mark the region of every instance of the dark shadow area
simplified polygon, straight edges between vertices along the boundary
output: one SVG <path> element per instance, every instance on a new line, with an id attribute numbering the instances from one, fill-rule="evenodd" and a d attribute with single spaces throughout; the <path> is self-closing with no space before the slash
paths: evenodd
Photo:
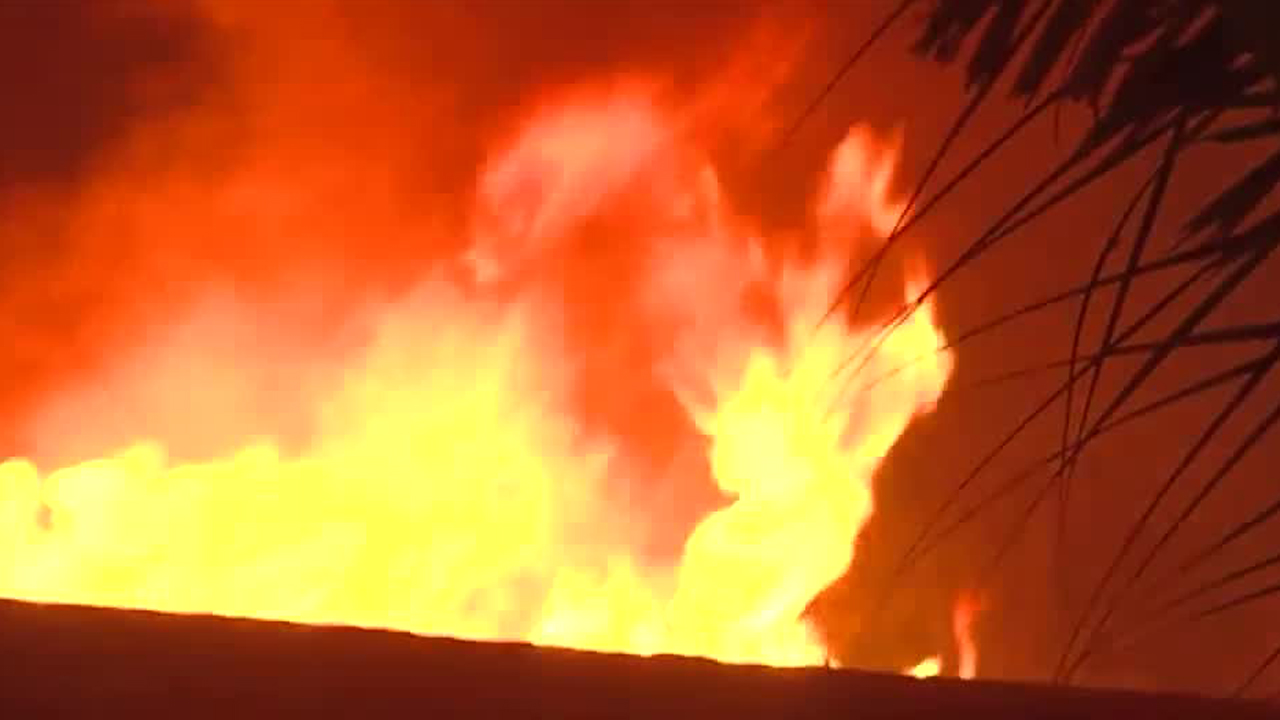
<path id="1" fill-rule="evenodd" d="M 684 658 L 615 656 L 525 646 L 415 637 L 397 633 L 121 611 L 0 602 L 0 651 L 7 663 L 0 680 L 0 711 L 9 717 L 190 718 L 375 717 L 487 718 L 732 718 L 736 720 L 856 717 L 865 720 L 944 718 L 955 720 L 1099 720 L 1143 718 L 1166 720 L 1260 720 L 1277 716 L 1274 708 L 1247 702 L 948 680 L 919 681 L 901 677 L 821 669 L 787 670 L 725 665 Z"/>

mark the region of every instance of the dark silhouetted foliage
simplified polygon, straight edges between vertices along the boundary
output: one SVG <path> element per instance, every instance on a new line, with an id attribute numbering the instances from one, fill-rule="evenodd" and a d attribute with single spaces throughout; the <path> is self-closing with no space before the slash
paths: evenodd
<path id="1" fill-rule="evenodd" d="M 964 477 L 906 552 L 900 571 L 1012 491 L 1039 484 L 1031 510 L 1057 491 L 1062 504 L 1077 460 L 1095 438 L 1188 398 L 1236 387 L 1201 429 L 1188 429 L 1173 469 L 1154 491 L 1076 619 L 1054 677 L 1066 682 L 1092 657 L 1136 641 L 1168 623 L 1216 616 L 1246 604 L 1280 598 L 1275 549 L 1240 568 L 1213 561 L 1280 519 L 1280 500 L 1241 520 L 1171 573 L 1155 576 L 1155 561 L 1246 454 L 1260 446 L 1280 418 L 1280 397 L 1263 396 L 1280 360 L 1280 301 L 1267 308 L 1264 321 L 1207 328 L 1208 320 L 1267 264 L 1280 241 L 1280 210 L 1271 204 L 1280 174 L 1280 3 L 1242 0 L 903 0 L 887 22 L 926 11 L 912 50 L 923 58 L 964 66 L 970 101 L 959 113 L 888 242 L 852 274 L 839 300 L 858 312 L 880 264 L 902 236 L 1029 125 L 1067 103 L 1089 108 L 1089 124 L 1057 165 L 1023 193 L 910 305 L 884 325 L 882 339 L 949 280 L 1049 211 L 1073 200 L 1085 188 L 1156 153 L 1155 165 L 1119 206 L 1114 232 L 1098 239 L 1092 276 L 1069 289 L 957 334 L 950 347 L 1062 302 L 1079 302 L 1069 358 L 1043 366 L 1003 373 L 990 383 L 1048 369 L 1066 372 L 1061 386 L 1041 401 Z M 1258 158 L 1186 214 L 1180 237 L 1155 239 L 1167 202 L 1167 189 L 1192 150 L 1232 149 L 1243 142 L 1259 148 Z M 959 134 L 996 87 L 1005 87 L 1025 110 L 1008 129 L 929 197 L 924 191 Z M 962 508 L 961 501 L 1009 444 L 1056 408 L 1064 409 L 1058 449 Z M 1157 370 L 1191 347 L 1228 347 L 1241 361 L 1226 371 L 1206 375 L 1150 402 L 1134 404 Z M 1167 511 L 1175 488 L 1194 482 L 1186 470 L 1216 441 L 1247 400 L 1265 408 L 1181 507 Z M 1147 306 L 1135 301 L 1134 284 L 1168 270 L 1183 276 Z M 1116 390 L 1105 397 L 1098 377 L 1118 357 L 1128 358 Z M 1082 329 L 1089 318 L 1101 318 L 1101 339 L 1091 351 L 1084 348 Z M 1213 576 L 1189 589 L 1177 590 L 1191 569 L 1210 571 Z M 1244 693 L 1280 655 L 1277 648 L 1239 688 Z M 1117 623 L 1123 609 L 1141 608 L 1138 622 Z M 850 358 L 850 372 L 862 371 L 866 358 Z M 1173 520 L 1161 526 L 1154 518 L 1171 512 Z"/>

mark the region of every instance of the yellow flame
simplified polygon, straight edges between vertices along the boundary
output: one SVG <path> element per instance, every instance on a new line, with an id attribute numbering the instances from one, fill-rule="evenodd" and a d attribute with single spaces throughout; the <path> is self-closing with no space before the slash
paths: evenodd
<path id="1" fill-rule="evenodd" d="M 827 653 L 804 617 L 810 601 L 849 567 L 859 532 L 874 512 L 873 474 L 913 417 L 933 407 L 952 369 L 929 306 L 914 315 L 871 356 L 866 376 L 886 379 L 858 388 L 841 373 L 848 358 L 866 346 L 876 332 L 822 319 L 842 276 L 838 256 L 766 270 L 760 245 L 733 235 L 736 222 L 721 206 L 713 172 L 674 149 L 601 178 L 609 152 L 658 152 L 669 135 L 650 105 L 612 100 L 595 114 L 578 108 L 529 130 L 481 182 L 485 226 L 473 244 L 477 273 L 493 277 L 546 248 L 643 169 L 663 176 L 648 187 L 671 212 L 635 240 L 692 234 L 691 247 L 721 247 L 728 261 L 700 277 L 709 306 L 732 288 L 734 269 L 747 267 L 769 282 L 783 321 L 780 333 L 729 304 L 702 316 L 691 297 L 671 303 L 680 340 L 669 362 L 673 388 L 707 442 L 711 472 L 728 503 L 700 519 L 671 563 L 636 553 L 631 540 L 657 519 L 638 517 L 607 490 L 620 472 L 610 439 L 590 438 L 569 407 L 566 349 L 551 342 L 558 308 L 530 298 L 497 302 L 440 281 L 424 282 L 415 296 L 381 319 L 374 342 L 322 401 L 316 435 L 298 452 L 264 439 L 219 459 L 173 465 L 158 442 L 141 441 L 115 454 L 42 474 L 26 459 L 0 463 L 0 594 L 13 598 L 390 628 L 476 639 L 523 639 L 538 643 L 645 654 L 667 652 L 774 665 L 822 664 Z M 818 221 L 826 227 L 857 225 L 883 230 L 891 213 L 884 149 L 858 130 L 836 152 Z M 516 200 L 521 217 L 495 223 L 492 214 Z M 587 145 L 566 141 L 583 122 L 593 130 Z M 667 255 L 652 271 L 660 280 L 680 258 Z M 932 659 L 909 672 L 939 670 Z"/>
<path id="2" fill-rule="evenodd" d="M 905 670 L 903 674 L 920 679 L 925 679 L 940 676 L 942 669 L 942 662 L 940 657 L 936 656 L 931 656 L 921 661 L 915 665 Z"/>

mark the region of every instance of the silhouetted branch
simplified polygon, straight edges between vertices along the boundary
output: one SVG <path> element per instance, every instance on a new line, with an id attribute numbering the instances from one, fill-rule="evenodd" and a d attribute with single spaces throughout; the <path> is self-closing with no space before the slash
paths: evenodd
<path id="1" fill-rule="evenodd" d="M 1134 414 L 1129 407 L 1154 373 L 1179 352 L 1198 346 L 1229 346 L 1242 352 L 1251 341 L 1277 341 L 1280 313 L 1256 323 L 1209 330 L 1201 326 L 1266 264 L 1280 240 L 1280 211 L 1256 219 L 1280 183 L 1280 60 L 1270 28 L 1280 27 L 1280 4 L 1203 0 L 1163 0 L 1159 2 L 936 0 L 913 50 L 942 63 L 964 62 L 971 95 L 911 197 L 912 209 L 942 160 L 1001 77 L 1012 75 L 1012 96 L 1027 100 L 1028 110 L 909 218 L 906 212 L 886 243 L 850 277 L 837 299 L 858 312 L 879 267 L 902 235 L 1046 110 L 1077 101 L 1093 109 L 1092 121 L 1072 150 L 1007 208 L 839 370 L 842 383 L 861 377 L 882 343 L 961 270 L 977 262 L 994 246 L 1129 162 L 1162 136 L 1169 140 L 1155 173 L 1135 189 L 1110 236 L 1098 239 L 1098 252 L 1087 282 L 1014 309 L 955 335 L 940 350 L 950 349 L 1069 299 L 1079 298 L 1067 359 L 1002 373 L 966 386 L 973 389 L 1056 368 L 1066 368 L 1066 381 L 1023 416 L 957 483 L 904 552 L 895 577 L 946 536 L 1043 470 L 1043 461 L 998 486 L 946 526 L 963 494 L 1002 452 L 1054 403 L 1066 397 L 1058 451 L 1047 456 L 1060 467 L 1039 489 L 995 554 L 996 567 L 1055 483 L 1059 483 L 1060 529 L 1065 527 L 1066 481 L 1090 441 Z M 1276 363 L 1276 350 L 1190 384 L 1184 391 L 1195 394 L 1239 378 L 1244 381 L 1218 409 L 1150 499 L 1118 549 L 1067 641 L 1058 670 L 1068 674 L 1114 634 L 1107 626 L 1168 545 L 1272 425 L 1260 423 L 1183 507 L 1150 548 L 1138 555 L 1135 545 L 1176 483 L 1246 400 L 1254 396 Z M 1270 143 L 1260 159 L 1188 212 L 1183 233 L 1167 246 L 1152 242 L 1167 188 L 1184 165 L 1177 161 L 1186 148 L 1230 147 L 1242 142 Z M 1181 573 L 1203 565 L 1280 514 L 1280 499 L 1240 522 L 1179 567 Z M 1120 320 L 1136 302 L 1132 284 L 1140 277 L 1175 265 L 1193 270 L 1154 301 L 1143 300 L 1141 319 L 1121 331 Z M 1093 418 L 1103 364 L 1122 355 L 1140 358 Z M 1096 349 L 1085 352 L 1083 335 L 1098 289 L 1115 286 Z M 1194 299 L 1160 337 L 1137 343 L 1133 334 L 1190 293 Z M 1105 270 L 1139 208 L 1143 210 L 1122 270 L 1108 275 Z M 1266 588 L 1196 613 L 1201 620 L 1277 592 Z M 1078 421 L 1074 421 L 1076 380 L 1090 377 Z M 879 377 L 861 380 L 867 388 L 915 363 L 915 358 Z M 1138 564 L 1118 583 L 1120 568 L 1132 557 Z M 1074 646 L 1086 627 L 1093 627 L 1077 656 Z M 1277 660 L 1273 654 L 1258 673 Z"/>

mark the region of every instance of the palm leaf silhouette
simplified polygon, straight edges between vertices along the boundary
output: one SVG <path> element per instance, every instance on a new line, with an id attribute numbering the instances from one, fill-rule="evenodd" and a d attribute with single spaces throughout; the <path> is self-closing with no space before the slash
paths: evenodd
<path id="1" fill-rule="evenodd" d="M 1131 644 L 1171 622 L 1203 621 L 1280 595 L 1280 568 L 1273 551 L 1239 566 L 1217 567 L 1226 549 L 1262 535 L 1264 527 L 1280 521 L 1280 498 L 1235 521 L 1214 540 L 1161 574 L 1154 569 L 1207 499 L 1221 490 L 1241 459 L 1264 442 L 1280 418 L 1280 398 L 1272 382 L 1280 355 L 1280 303 L 1268 308 L 1262 321 L 1207 327 L 1216 312 L 1268 266 L 1280 239 L 1280 211 L 1271 206 L 1280 177 L 1280 55 L 1267 29 L 1280 28 L 1280 3 L 1221 0 L 901 0 L 871 37 L 875 40 L 920 7 L 925 10 L 912 51 L 943 64 L 963 64 L 969 96 L 913 193 L 898 226 L 880 251 L 852 271 L 836 302 L 859 312 L 880 264 L 901 238 L 1028 127 L 1068 104 L 1089 108 L 1090 123 L 1061 161 L 1011 203 L 909 306 L 885 322 L 878 339 L 850 358 L 845 372 L 870 385 L 884 378 L 862 377 L 879 343 L 942 286 L 1057 207 L 1069 204 L 1085 188 L 1141 162 L 1158 146 L 1156 163 L 1119 206 L 1113 232 L 1097 239 L 1092 273 L 1077 284 L 955 335 L 950 348 L 1061 303 L 1078 302 L 1066 359 L 1001 373 L 960 391 L 968 391 L 1030 373 L 1064 371 L 1066 377 L 964 475 L 906 548 L 896 578 L 958 528 L 992 510 L 997 501 L 1024 487 L 1038 488 L 1006 542 L 997 546 L 989 567 L 997 567 L 1036 509 L 1056 491 L 1060 514 L 1065 514 L 1075 465 L 1096 438 L 1127 422 L 1148 418 L 1185 399 L 1232 387 L 1202 429 L 1188 429 L 1172 470 L 1158 482 L 1074 619 L 1052 677 L 1067 682 L 1092 658 Z M 1181 218 L 1183 231 L 1172 238 L 1157 237 L 1161 218 L 1169 213 L 1167 189 L 1190 152 L 1230 151 L 1245 142 L 1262 147 L 1261 160 L 1245 167 Z M 1014 122 L 926 200 L 926 188 L 977 110 L 1004 86 L 1026 109 Z M 1229 369 L 1205 374 L 1149 403 L 1136 404 L 1156 372 L 1192 348 L 1217 347 L 1240 357 Z M 1002 482 L 985 483 L 995 459 L 1056 407 L 1061 413 L 1058 448 Z M 1247 402 L 1264 408 L 1226 458 L 1198 484 L 1189 470 Z M 1237 690 L 1248 692 L 1280 658 L 1280 648 L 1262 658 Z M 822 93 L 820 103 L 867 50 L 864 44 Z M 1087 348 L 1083 328 L 1093 318 L 1104 328 L 1094 347 Z M 1151 300 L 1139 299 L 1134 288 L 1164 282 L 1167 290 Z M 1191 498 L 1161 521 L 1176 489 L 1186 488 Z M 1121 373 L 1117 386 L 1104 397 L 1103 370 Z M 1200 581 L 1192 572 L 1212 568 L 1212 576 Z M 1122 357 L 1135 361 L 1121 368 L 1113 361 Z"/>

